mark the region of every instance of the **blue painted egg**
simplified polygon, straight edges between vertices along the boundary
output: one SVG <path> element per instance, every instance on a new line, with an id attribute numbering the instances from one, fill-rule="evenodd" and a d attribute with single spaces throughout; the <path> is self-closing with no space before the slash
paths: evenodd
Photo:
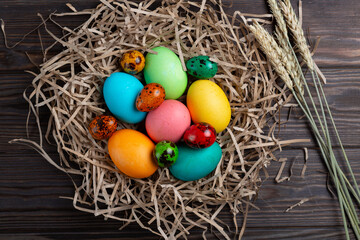
<path id="1" fill-rule="evenodd" d="M 187 181 L 192 181 L 200 179 L 206 176 L 212 172 L 216 167 L 221 159 L 222 155 L 222 151 L 218 143 L 216 142 L 208 148 L 198 149 L 194 149 L 190 147 L 183 143 L 178 145 L 178 151 L 179 153 L 177 161 L 169 168 L 173 176 L 180 180 Z"/>
<path id="2" fill-rule="evenodd" d="M 115 72 L 110 75 L 105 81 L 103 88 L 103 95 L 107 106 L 113 115 L 120 120 L 127 123 L 138 123 L 145 119 L 147 113 L 145 112 L 138 111 L 135 104 L 138 93 L 142 90 L 143 86 L 141 82 L 136 78 L 129 74 L 121 72 Z"/>

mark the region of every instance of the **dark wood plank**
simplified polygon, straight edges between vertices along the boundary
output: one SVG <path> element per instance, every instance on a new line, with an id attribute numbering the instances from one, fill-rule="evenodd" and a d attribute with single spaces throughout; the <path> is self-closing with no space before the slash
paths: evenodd
<path id="1" fill-rule="evenodd" d="M 291 239 L 297 239 L 312 240 L 317 239 L 336 240 L 343 239 L 344 233 L 342 227 L 338 227 L 326 228 L 311 228 L 303 229 L 299 228 L 295 230 L 287 229 L 288 228 L 276 229 L 272 228 L 261 230 L 248 227 L 245 237 L 244 235 L 244 240 L 250 239 L 253 240 L 263 240 L 265 236 L 266 240 Z"/>
<path id="2" fill-rule="evenodd" d="M 77 234 L 83 237 L 96 232 L 91 239 L 95 239 L 113 235 L 115 237 L 117 229 L 122 224 L 112 220 L 105 221 L 100 217 L 95 217 L 90 214 L 80 212 L 72 208 L 71 200 L 59 199 L 59 196 L 72 196 L 72 185 L 67 176 L 53 168 L 37 155 L 29 151 L 28 154 L 22 154 L 21 164 L 16 164 L 16 169 L 10 166 L 20 160 L 18 156 L 7 155 L 3 157 L 2 163 L 5 167 L 0 176 L 0 225 L 3 229 L 2 233 L 7 234 L 35 234 L 50 237 L 65 233 L 62 239 Z M 273 162 L 268 170 L 270 177 L 262 185 L 256 205 L 260 207 L 260 210 L 252 209 L 249 214 L 247 228 L 263 230 L 272 229 L 270 239 L 279 236 L 286 237 L 292 228 L 291 236 L 306 237 L 306 234 L 314 233 L 318 228 L 329 229 L 323 232 L 324 236 L 336 236 L 341 226 L 340 212 L 337 211 L 337 201 L 333 199 L 325 186 L 327 176 L 317 150 L 309 150 L 308 168 L 304 179 L 300 176 L 303 160 L 303 154 L 302 150 L 287 149 L 277 155 L 281 157 L 288 157 L 288 163 L 284 172 L 283 176 L 287 176 L 289 167 L 296 161 L 293 167 L 293 175 L 291 180 L 276 185 L 273 180 L 277 173 L 279 163 Z M 133 224 L 118 234 L 124 237 L 136 237 L 138 232 L 136 224 Z M 294 208 L 291 212 L 285 213 L 286 208 L 305 198 L 311 198 L 311 200 L 300 207 Z M 231 226 L 231 214 L 224 211 L 220 218 Z M 351 160 L 358 156 L 360 149 L 352 149 L 347 152 Z M 360 162 L 353 161 L 353 168 L 357 170 L 356 175 L 360 178 Z M 199 235 L 195 232 L 191 239 L 196 239 Z M 336 227 L 337 231 L 329 231 Z M 241 215 L 238 220 L 241 222 Z M 140 230 L 145 234 L 145 230 Z M 250 236 L 254 236 L 253 232 Z M 323 235 L 315 235 L 319 237 Z"/>
<path id="3" fill-rule="evenodd" d="M 304 29 L 309 29 L 309 33 L 311 44 L 320 36 L 321 42 L 315 56 L 316 62 L 322 67 L 340 67 L 338 66 L 357 67 L 360 63 L 360 54 L 359 45 L 357 39 L 360 33 L 360 20 L 357 7 L 359 3 L 355 0 L 338 1 L 334 0 L 321 0 L 315 1 L 303 0 L 303 23 Z M 69 11 L 65 5 L 66 1 L 60 0 L 48 2 L 46 1 L 19 1 L 3 0 L 0 10 L 0 17 L 3 18 L 6 24 L 6 31 L 10 45 L 20 40 L 25 33 L 29 32 L 39 25 L 42 21 L 35 15 L 39 12 L 45 17 L 56 10 L 59 12 Z M 0 49 L 0 70 L 18 69 L 27 69 L 31 66 L 24 53 L 25 50 L 34 57 L 34 61 L 40 63 L 41 59 L 38 53 L 41 52 L 37 30 L 26 38 L 22 44 L 12 50 L 7 50 L 1 42 Z M 227 12 L 231 13 L 237 9 L 244 13 L 268 13 L 268 9 L 264 0 L 258 0 L 246 1 L 243 0 L 239 1 L 232 1 L 232 7 L 227 9 Z M 83 16 L 74 18 L 56 18 L 63 26 L 76 27 L 87 18 Z M 82 9 L 91 8 L 97 5 L 98 0 L 81 1 L 77 0 L 70 2 L 78 9 Z M 50 45 L 54 41 L 49 37 L 41 27 L 42 40 L 45 47 Z M 59 33 L 59 29 L 49 24 L 50 29 L 56 33 Z M 60 49 L 60 45 L 58 47 L 54 49 Z"/>

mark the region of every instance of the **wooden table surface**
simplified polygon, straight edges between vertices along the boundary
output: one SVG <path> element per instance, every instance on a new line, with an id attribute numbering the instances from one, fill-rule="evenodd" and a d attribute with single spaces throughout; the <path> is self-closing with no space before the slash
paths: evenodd
<path id="1" fill-rule="evenodd" d="M 11 49 L 5 48 L 3 35 L 0 39 L 0 239 L 158 239 L 158 237 L 142 229 L 135 224 L 129 226 L 122 231 L 117 231 L 121 225 L 118 221 L 108 220 L 75 210 L 71 201 L 58 196 L 73 196 L 73 186 L 68 177 L 49 164 L 34 151 L 23 146 L 7 144 L 10 139 L 26 137 L 25 123 L 28 111 L 28 106 L 22 96 L 23 90 L 30 85 L 32 77 L 23 70 L 37 70 L 23 52 L 27 52 L 38 65 L 42 61 L 41 48 L 37 31 L 31 34 L 19 45 Z M 295 144 L 275 154 L 279 157 L 288 157 L 287 169 L 293 164 L 293 174 L 290 180 L 279 184 L 273 180 L 281 163 L 275 162 L 268 169 L 270 176 L 263 184 L 256 204 L 261 210 L 252 209 L 249 214 L 247 228 L 244 239 L 344 239 L 344 233 L 337 201 L 331 195 L 326 187 L 327 175 L 318 150 L 312 142 L 308 144 Z M 327 77 L 328 83 L 325 88 L 329 102 L 356 176 L 360 181 L 360 120 L 360 0 L 303 0 L 303 29 L 309 29 L 311 44 L 318 37 L 322 37 L 314 59 Z M 24 34 L 35 28 L 40 22 L 37 12 L 45 16 L 54 11 L 67 11 L 65 3 L 70 2 L 78 9 L 95 7 L 98 0 L 40 0 L 36 1 L 22 0 L 0 0 L 0 17 L 5 21 L 7 37 L 10 45 L 20 40 Z M 290 120 L 281 132 L 281 139 L 304 138 L 312 138 L 304 119 L 299 119 L 300 111 L 295 111 Z M 264 13 L 269 12 L 264 0 L 236 0 L 228 11 L 240 10 L 241 12 Z M 65 18 L 60 21 L 63 25 L 74 27 L 80 24 L 85 18 Z M 303 147 L 309 148 L 308 166 L 304 179 L 300 175 L 304 159 Z M 305 198 L 311 198 L 308 202 L 286 213 L 286 208 Z M 47 46 L 53 42 L 41 27 L 43 45 Z M 225 212 L 221 216 L 223 221 L 231 223 L 231 215 Z M 50 145 L 47 149 L 52 157 L 56 158 L 56 148 Z M 36 139 L 36 126 L 31 122 L 30 127 L 32 138 Z M 190 239 L 201 239 L 201 232 L 195 230 Z M 49 113 L 45 112 L 40 115 L 44 126 Z M 284 177 L 289 171 L 284 170 Z M 212 234 L 209 239 L 215 238 Z"/>

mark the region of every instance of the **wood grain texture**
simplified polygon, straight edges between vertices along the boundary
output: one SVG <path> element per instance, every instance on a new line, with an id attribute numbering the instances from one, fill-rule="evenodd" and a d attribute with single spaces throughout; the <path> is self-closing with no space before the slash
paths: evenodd
<path id="1" fill-rule="evenodd" d="M 357 7 L 359 4 L 357 0 L 348 0 L 344 1 L 332 0 L 319 0 L 315 1 L 303 0 L 303 27 L 307 30 L 311 45 L 314 44 L 315 40 L 320 37 L 321 41 L 315 56 L 315 60 L 320 67 L 349 67 L 354 68 L 360 64 L 360 51 L 358 39 L 360 36 L 360 14 Z M 45 18 L 52 12 L 61 12 L 68 11 L 64 0 L 49 1 L 39 1 L 33 2 L 25 0 L 21 1 L 1 0 L 0 16 L 5 21 L 9 44 L 10 46 L 20 40 L 24 34 L 31 31 L 41 23 L 41 19 L 35 15 L 40 12 Z M 25 50 L 32 56 L 37 63 L 41 63 L 41 57 L 37 54 L 42 51 L 37 31 L 36 31 L 27 37 L 20 46 L 13 50 L 8 50 L 2 45 L 0 48 L 0 70 L 7 70 L 12 69 L 16 70 L 27 69 L 31 66 L 24 53 Z M 253 0 L 249 1 L 241 0 L 235 1 L 225 1 L 225 3 L 232 2 L 231 7 L 227 9 L 228 14 L 237 10 L 246 13 L 252 13 L 261 14 L 269 11 L 264 0 Z M 64 26 L 74 27 L 82 23 L 86 16 L 72 18 L 72 19 L 61 17 L 53 18 Z M 79 0 L 68 1 L 77 9 L 83 9 L 95 7 L 99 1 L 95 0 L 83 1 Z M 45 34 L 45 30 L 41 29 L 42 37 L 42 41 L 45 47 L 50 45 L 53 41 L 49 35 Z M 59 33 L 60 29 L 49 24 L 49 29 L 55 33 Z M 28 64 L 19 65 L 19 62 Z M 60 49 L 59 44 L 55 49 Z M 293 1 L 294 7 L 296 1 Z"/>
<path id="2" fill-rule="evenodd" d="M 73 192 L 72 184 L 68 176 L 58 171 L 33 151 L 24 146 L 7 144 L 10 139 L 27 136 L 25 125 L 28 107 L 22 96 L 23 90 L 31 84 L 31 76 L 23 71 L 29 69 L 36 70 L 24 53 L 26 50 L 36 64 L 41 63 L 43 57 L 37 31 L 31 34 L 19 45 L 12 49 L 6 49 L 2 36 L 0 42 L 0 234 L 0 239 L 157 239 L 159 238 L 133 224 L 119 232 L 120 222 L 108 220 L 75 210 L 70 200 L 59 198 L 59 196 L 72 196 Z M 244 239 L 345 239 L 336 198 L 334 200 L 326 187 L 327 174 L 316 147 L 311 143 L 293 145 L 277 153 L 277 157 L 285 157 L 289 160 L 283 173 L 285 177 L 289 172 L 289 168 L 293 164 L 291 180 L 278 184 L 274 182 L 280 163 L 274 162 L 268 169 L 270 177 L 263 183 L 256 204 L 261 210 L 251 209 Z M 311 43 L 318 37 L 322 39 L 314 59 L 322 68 L 328 80 L 325 90 L 339 130 L 358 179 L 360 178 L 360 163 L 357 159 L 360 153 L 360 107 L 358 103 L 360 99 L 360 46 L 358 40 L 360 36 L 360 2 L 356 0 L 337 1 L 333 0 L 303 0 L 304 28 L 309 29 Z M 55 0 L 51 1 L 0 0 L 0 17 L 5 21 L 8 40 L 10 45 L 20 40 L 24 34 L 34 29 L 42 21 L 35 15 L 39 12 L 45 17 L 56 10 L 60 12 L 67 11 L 65 3 L 70 2 L 78 9 L 91 8 L 96 6 L 98 0 L 76 1 Z M 311 138 L 305 119 L 298 119 L 301 115 L 299 110 L 293 109 L 293 113 L 287 124 L 282 127 L 280 139 Z M 231 13 L 236 10 L 254 13 L 266 13 L 268 10 L 264 0 L 236 0 L 227 11 Z M 56 18 L 61 24 L 71 27 L 79 25 L 86 17 Z M 304 178 L 300 177 L 303 161 L 303 147 L 309 147 L 308 167 Z M 307 202 L 285 214 L 286 208 L 305 198 L 311 199 Z M 46 48 L 54 41 L 40 28 L 43 43 Z M 232 227 L 232 215 L 224 210 L 220 217 Z M 51 157 L 57 158 L 56 148 L 48 144 L 46 147 Z M 36 127 L 32 122 L 29 127 L 32 138 L 36 139 Z M 202 231 L 193 231 L 190 239 L 200 239 Z M 45 126 L 48 112 L 44 111 L 41 116 L 43 126 Z M 53 26 L 48 27 L 53 31 L 59 34 L 59 29 Z M 215 239 L 214 235 L 208 233 L 208 239 Z M 286 119 L 286 108 L 281 118 Z M 55 46 L 54 51 L 59 50 L 62 46 Z M 239 224 L 243 220 L 239 215 Z"/>

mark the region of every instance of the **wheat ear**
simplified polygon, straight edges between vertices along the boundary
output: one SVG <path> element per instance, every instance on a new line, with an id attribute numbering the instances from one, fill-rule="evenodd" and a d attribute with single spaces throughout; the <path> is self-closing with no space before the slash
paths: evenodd
<path id="1" fill-rule="evenodd" d="M 278 5 L 277 0 L 268 0 L 268 3 L 270 7 L 272 13 L 275 18 L 277 25 L 278 26 L 280 31 L 287 37 L 288 35 L 288 33 L 285 21 L 282 13 L 281 10 Z"/>
<path id="2" fill-rule="evenodd" d="M 282 12 L 278 5 L 277 0 L 268 0 L 269 5 L 272 13 L 276 21 L 275 31 L 275 35 L 278 42 L 283 51 L 283 55 L 286 57 L 287 61 L 283 63 L 286 69 L 293 80 L 296 81 L 298 86 L 300 86 L 299 92 L 302 94 L 304 93 L 303 84 L 300 79 L 301 75 L 300 70 L 297 66 L 296 59 L 290 46 L 287 28 Z"/>
<path id="3" fill-rule="evenodd" d="M 299 86 L 299 91 L 302 95 L 304 92 L 303 82 L 301 80 L 301 70 L 298 66 L 296 57 L 293 52 L 290 45 L 289 46 L 289 41 L 287 37 L 280 31 L 278 26 L 275 26 L 275 35 L 278 42 L 285 57 L 282 59 L 283 63 L 291 78 L 296 82 L 295 86 Z"/>
<path id="4" fill-rule="evenodd" d="M 281 9 L 285 18 L 288 27 L 292 33 L 293 36 L 296 43 L 297 48 L 298 48 L 303 59 L 303 60 L 312 71 L 314 70 L 314 65 L 313 60 L 304 35 L 302 28 L 301 28 L 293 8 L 292 8 L 291 4 L 289 0 L 281 0 L 280 3 Z"/>
<path id="5" fill-rule="evenodd" d="M 253 26 L 249 26 L 250 31 L 253 33 L 257 41 L 258 41 L 263 52 L 266 54 L 267 58 L 277 73 L 280 77 L 285 83 L 289 89 L 293 90 L 293 84 L 288 73 L 283 64 L 282 58 L 283 54 L 283 53 L 273 37 L 261 26 L 255 21 Z"/>

